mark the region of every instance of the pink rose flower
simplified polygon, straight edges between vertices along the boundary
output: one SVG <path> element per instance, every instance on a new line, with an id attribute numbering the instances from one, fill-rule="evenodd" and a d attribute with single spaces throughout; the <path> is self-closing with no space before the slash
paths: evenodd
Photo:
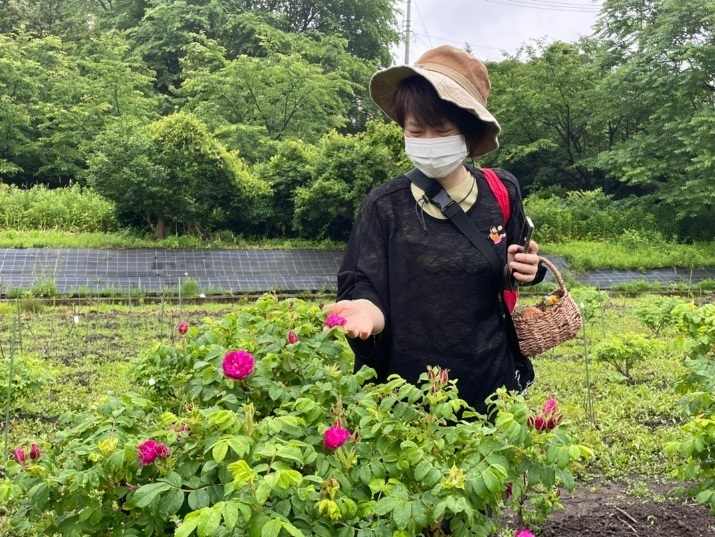
<path id="1" fill-rule="evenodd" d="M 222 365 L 223 370 L 226 376 L 235 380 L 242 380 L 252 374 L 254 370 L 255 360 L 251 354 L 244 350 L 237 351 L 231 350 L 225 356 Z"/>
<path id="2" fill-rule="evenodd" d="M 351 435 L 351 433 L 346 429 L 336 425 L 326 430 L 324 434 L 324 443 L 325 447 L 331 450 L 335 450 L 344 444 Z"/>
<path id="3" fill-rule="evenodd" d="M 515 537 L 535 537 L 534 533 L 532 532 L 528 529 L 521 529 L 516 532 Z"/>
<path id="4" fill-rule="evenodd" d="M 30 454 L 30 458 L 34 460 L 38 459 L 41 455 L 40 447 L 36 444 L 34 442 L 31 446 Z"/>
<path id="5" fill-rule="evenodd" d="M 24 463 L 27 459 L 27 456 L 25 452 L 21 447 L 17 447 L 14 451 L 14 459 L 16 463 L 20 464 Z"/>
<path id="6" fill-rule="evenodd" d="M 178 326 L 178 333 L 182 335 L 186 334 L 188 332 L 189 326 L 188 322 L 184 321 L 181 321 Z"/>
<path id="7" fill-rule="evenodd" d="M 345 318 L 335 314 L 329 314 L 326 319 L 324 324 L 326 328 L 331 328 L 337 326 L 344 326 L 347 322 Z"/>
<path id="8" fill-rule="evenodd" d="M 148 465 L 153 462 L 158 458 L 167 458 L 170 456 L 170 452 L 167 446 L 163 444 L 158 444 L 150 438 L 138 446 L 138 452 L 137 456 L 142 466 Z"/>
<path id="9" fill-rule="evenodd" d="M 289 345 L 290 344 L 294 344 L 298 342 L 299 340 L 298 336 L 296 335 L 294 331 L 289 331 L 288 338 Z"/>
<path id="10" fill-rule="evenodd" d="M 558 409 L 558 403 L 553 399 L 548 399 L 545 403 L 542 408 L 542 413 L 545 415 L 550 415 L 555 413 Z"/>

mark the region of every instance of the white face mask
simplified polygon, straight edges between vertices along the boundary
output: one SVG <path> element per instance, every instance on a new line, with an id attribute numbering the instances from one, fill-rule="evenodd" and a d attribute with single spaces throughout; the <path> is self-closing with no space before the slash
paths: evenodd
<path id="1" fill-rule="evenodd" d="M 424 139 L 405 136 L 405 152 L 416 168 L 431 178 L 444 178 L 461 165 L 467 156 L 468 152 L 464 135 L 453 135 L 444 137 Z"/>

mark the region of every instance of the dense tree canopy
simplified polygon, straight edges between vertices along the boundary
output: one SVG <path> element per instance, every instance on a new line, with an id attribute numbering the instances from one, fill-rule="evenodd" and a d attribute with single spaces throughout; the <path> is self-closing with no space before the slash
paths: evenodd
<path id="1" fill-rule="evenodd" d="M 396 0 L 5 0 L 0 3 L 0 180 L 19 185 L 89 183 L 117 202 L 123 222 L 160 228 L 158 220 L 195 232 L 226 228 L 239 233 L 345 237 L 361 198 L 373 186 L 406 168 L 399 129 L 388 125 L 367 95 L 368 80 L 376 69 L 391 63 L 389 49 L 398 40 Z M 715 3 L 711 0 L 604 0 L 596 34 L 573 43 L 527 43 L 517 54 L 489 64 L 493 87 L 489 107 L 502 125 L 501 148 L 480 163 L 507 167 L 520 178 L 526 193 L 542 198 L 596 190 L 647 212 L 682 239 L 715 235 L 714 201 L 715 123 Z M 197 149 L 178 143 L 166 129 L 180 129 Z M 205 195 L 195 190 L 202 181 L 212 185 Z M 186 174 L 171 166 L 184 161 Z"/>

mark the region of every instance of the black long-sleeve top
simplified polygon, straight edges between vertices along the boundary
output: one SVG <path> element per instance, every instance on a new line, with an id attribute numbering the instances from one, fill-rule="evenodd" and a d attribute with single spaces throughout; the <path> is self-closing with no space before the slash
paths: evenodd
<path id="1" fill-rule="evenodd" d="M 450 369 L 449 378 L 456 379 L 461 398 L 483 413 L 486 409 L 484 400 L 500 386 L 516 390 L 514 358 L 508 344 L 499 286 L 486 259 L 450 221 L 434 218 L 421 211 L 411 193 L 409 179 L 401 175 L 374 189 L 364 200 L 350 237 L 347 250 L 338 275 L 338 299 L 368 299 L 384 312 L 386 323 L 384 331 L 366 340 L 353 339 L 349 341 L 356 356 L 356 370 L 366 364 L 376 369 L 379 381 L 383 381 L 391 374 L 397 374 L 414 384 L 429 365 Z M 500 207 L 481 172 L 475 172 L 478 188 L 477 200 L 467 213 L 505 264 L 508 245 L 518 241 L 524 219 L 522 200 L 517 178 L 502 170 L 495 170 L 509 192 L 511 211 L 509 222 L 505 223 Z M 533 284 L 543 279 L 541 270 Z"/>

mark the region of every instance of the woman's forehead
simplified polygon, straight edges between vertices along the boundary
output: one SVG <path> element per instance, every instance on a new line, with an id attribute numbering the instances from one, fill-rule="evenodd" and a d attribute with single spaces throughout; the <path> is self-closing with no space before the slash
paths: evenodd
<path id="1" fill-rule="evenodd" d="M 443 117 L 437 117 L 423 118 L 408 114 L 405 119 L 405 126 L 417 126 L 421 127 L 428 126 L 435 128 L 443 128 L 447 129 L 452 128 L 456 128 L 456 125 L 451 121 Z"/>

